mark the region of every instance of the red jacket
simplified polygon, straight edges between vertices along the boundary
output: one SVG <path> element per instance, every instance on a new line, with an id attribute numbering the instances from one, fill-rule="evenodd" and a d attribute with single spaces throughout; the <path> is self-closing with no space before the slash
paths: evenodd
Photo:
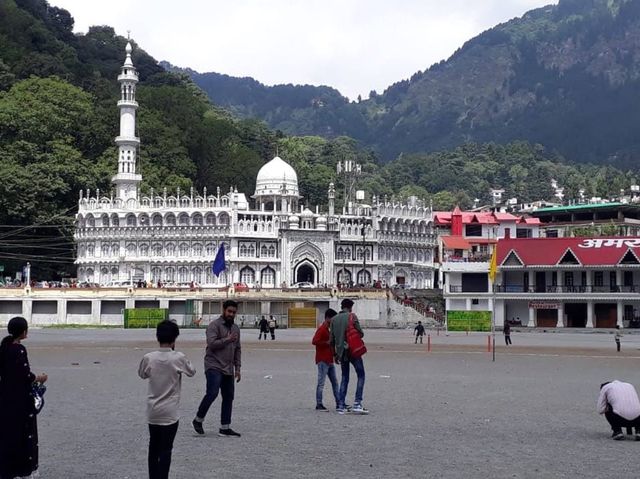
<path id="1" fill-rule="evenodd" d="M 329 328 L 326 322 L 323 322 L 317 329 L 312 340 L 312 344 L 316 346 L 316 353 L 315 360 L 316 364 L 322 362 L 333 364 L 334 360 L 333 350 L 329 342 L 330 340 L 330 333 Z"/>

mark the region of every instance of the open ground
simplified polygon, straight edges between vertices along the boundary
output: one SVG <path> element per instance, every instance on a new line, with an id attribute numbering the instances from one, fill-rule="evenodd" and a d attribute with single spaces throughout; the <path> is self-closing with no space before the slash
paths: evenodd
<path id="1" fill-rule="evenodd" d="M 205 388 L 202 366 L 204 330 L 182 330 L 176 348 L 186 353 L 199 370 L 196 377 L 183 379 L 182 418 L 174 448 L 171 477 L 182 478 L 407 478 L 430 477 L 453 478 L 516 478 L 637 477 L 640 443 L 611 441 L 607 422 L 594 411 L 600 382 L 616 378 L 640 385 L 640 335 L 625 336 L 622 353 L 616 353 L 611 334 L 513 333 L 514 345 L 506 351 L 500 336 L 495 364 L 487 351 L 487 335 L 432 335 L 432 352 L 428 353 L 425 345 L 413 345 L 410 331 L 367 330 L 365 405 L 372 412 L 367 417 L 314 411 L 316 372 L 310 340 L 313 330 L 277 330 L 277 341 L 258 342 L 256 330 L 243 330 L 243 378 L 237 386 L 232 427 L 242 433 L 242 439 L 218 438 L 219 400 L 215 402 L 204 425 L 208 435 L 198 438 L 189 425 Z M 148 434 L 145 419 L 146 383 L 136 376 L 141 356 L 155 346 L 153 330 L 93 330 L 47 329 L 31 331 L 26 344 L 34 372 L 44 371 L 50 374 L 45 408 L 39 417 L 41 477 L 47 478 L 145 478 Z M 328 383 L 325 389 L 325 405 L 334 408 Z M 352 372 L 349 402 L 353 400 L 355 376 Z"/>

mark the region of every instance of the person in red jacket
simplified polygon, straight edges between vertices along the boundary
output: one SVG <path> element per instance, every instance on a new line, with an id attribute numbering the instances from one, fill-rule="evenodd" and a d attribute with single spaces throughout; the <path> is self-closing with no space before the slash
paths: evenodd
<path id="1" fill-rule="evenodd" d="M 321 411 L 329 411 L 323 404 L 323 391 L 326 377 L 328 376 L 332 386 L 333 393 L 337 406 L 339 402 L 339 392 L 334 363 L 334 354 L 332 346 L 330 344 L 330 327 L 332 319 L 337 315 L 336 311 L 330 308 L 325 313 L 324 321 L 317 329 L 313 338 L 312 343 L 316 348 L 316 354 L 315 359 L 318 371 L 318 376 L 316 392 L 316 410 Z"/>

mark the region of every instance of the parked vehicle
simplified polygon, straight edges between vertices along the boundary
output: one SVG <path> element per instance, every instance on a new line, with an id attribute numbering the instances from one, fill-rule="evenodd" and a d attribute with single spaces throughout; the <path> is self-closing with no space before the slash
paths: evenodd
<path id="1" fill-rule="evenodd" d="M 309 282 L 299 282 L 292 285 L 292 288 L 304 289 L 308 289 L 315 288 L 315 286 L 313 283 Z"/>
<path id="2" fill-rule="evenodd" d="M 117 281 L 112 281 L 105 283 L 104 283 L 100 286 L 107 288 L 132 288 L 135 286 L 133 281 L 129 280 L 115 280 Z"/>

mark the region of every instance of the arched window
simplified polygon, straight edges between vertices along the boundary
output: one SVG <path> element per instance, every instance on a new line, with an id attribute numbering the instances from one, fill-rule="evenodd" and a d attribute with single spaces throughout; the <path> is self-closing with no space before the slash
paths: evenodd
<path id="1" fill-rule="evenodd" d="M 242 256 L 247 256 L 248 254 L 248 249 L 246 245 L 244 244 L 242 244 L 239 249 L 239 255 Z"/>
<path id="2" fill-rule="evenodd" d="M 371 281 L 371 276 L 369 272 L 369 271 L 360 270 L 357 275 L 357 283 L 360 284 L 366 285 L 370 285 Z"/>
<path id="3" fill-rule="evenodd" d="M 137 224 L 135 215 L 132 214 L 128 214 L 126 217 L 126 225 L 129 226 L 136 226 L 136 224 Z"/>
<path id="4" fill-rule="evenodd" d="M 216 219 L 215 214 L 211 213 L 208 213 L 205 218 L 206 225 L 215 225 L 216 223 Z"/>
<path id="5" fill-rule="evenodd" d="M 175 245 L 172 243 L 168 243 L 165 248 L 166 252 L 166 256 L 175 256 Z"/>
<path id="6" fill-rule="evenodd" d="M 206 255 L 209 256 L 214 256 L 216 253 L 216 245 L 212 243 L 207 243 L 205 247 Z"/>
<path id="7" fill-rule="evenodd" d="M 148 226 L 149 224 L 149 218 L 147 214 L 141 214 L 139 218 L 139 224 L 142 226 Z"/>
<path id="8" fill-rule="evenodd" d="M 220 221 L 218 221 L 220 225 L 229 225 L 229 217 L 227 213 L 221 213 L 218 219 Z"/>
<path id="9" fill-rule="evenodd" d="M 175 279 L 175 269 L 172 267 L 167 267 L 165 271 L 165 281 L 173 282 Z"/>
<path id="10" fill-rule="evenodd" d="M 273 287 L 275 284 L 275 272 L 272 268 L 268 267 L 264 268 L 261 272 L 261 278 L 260 282 L 262 287 Z"/>
<path id="11" fill-rule="evenodd" d="M 401 261 L 404 262 L 408 261 L 407 260 L 407 253 L 406 249 L 402 249 L 401 257 Z"/>
<path id="12" fill-rule="evenodd" d="M 114 213 L 114 214 L 111 215 L 111 225 L 114 226 L 119 226 L 119 219 L 118 215 Z"/>
<path id="13" fill-rule="evenodd" d="M 344 269 L 341 269 L 338 273 L 337 279 L 339 284 L 340 283 L 349 283 L 351 280 L 351 274 L 348 270 Z"/>
<path id="14" fill-rule="evenodd" d="M 102 267 L 100 271 L 100 281 L 104 283 L 111 281 L 111 277 L 109 271 L 110 270 L 106 267 Z"/>
<path id="15" fill-rule="evenodd" d="M 203 224 L 203 218 L 201 214 L 199 213 L 195 213 L 192 217 L 192 223 L 193 225 L 202 226 Z"/>
<path id="16" fill-rule="evenodd" d="M 203 249 L 202 244 L 197 243 L 193 245 L 193 256 L 199 257 L 203 255 Z"/>
<path id="17" fill-rule="evenodd" d="M 190 281 L 189 276 L 189 270 L 185 267 L 180 267 L 178 270 L 178 282 L 181 283 L 185 283 Z"/>
<path id="18" fill-rule="evenodd" d="M 256 249 L 254 245 L 252 243 L 248 248 L 248 253 L 249 257 L 255 257 L 256 255 Z"/>
<path id="19" fill-rule="evenodd" d="M 156 266 L 156 267 L 151 268 L 151 281 L 155 283 L 156 283 L 162 279 L 162 272 L 161 268 Z"/>
<path id="20" fill-rule="evenodd" d="M 242 268 L 240 272 L 240 281 L 248 285 L 253 285 L 255 281 L 255 271 L 251 268 L 247 266 L 247 267 Z"/>
<path id="21" fill-rule="evenodd" d="M 93 216 L 94 215 L 88 214 L 86 217 L 86 226 L 89 227 L 94 227 L 95 225 L 95 220 Z"/>
<path id="22" fill-rule="evenodd" d="M 360 246 L 360 248 L 357 248 L 356 255 L 356 260 L 360 260 L 360 262 L 363 258 L 363 250 Z"/>
<path id="23" fill-rule="evenodd" d="M 276 250 L 274 246 L 272 245 L 270 245 L 268 251 L 268 255 L 270 258 L 274 258 L 276 255 Z"/>
<path id="24" fill-rule="evenodd" d="M 85 256 L 86 250 L 85 246 L 83 245 L 79 245 L 78 250 L 78 257 L 82 258 L 83 257 Z"/>
<path id="25" fill-rule="evenodd" d="M 179 256 L 188 256 L 189 254 L 189 245 L 186 243 L 180 243 L 179 248 Z"/>
<path id="26" fill-rule="evenodd" d="M 170 226 L 175 226 L 176 224 L 176 218 L 174 214 L 170 213 L 165 216 L 165 225 Z"/>
<path id="27" fill-rule="evenodd" d="M 135 256 L 137 252 L 137 247 L 135 243 L 128 243 L 126 247 L 126 251 L 128 256 Z"/>
<path id="28" fill-rule="evenodd" d="M 162 244 L 160 243 L 154 243 L 152 246 L 152 256 L 159 257 L 163 256 L 162 255 Z"/>
<path id="29" fill-rule="evenodd" d="M 86 280 L 89 282 L 93 282 L 94 280 L 94 270 L 91 268 L 87 268 L 86 271 Z"/>
<path id="30" fill-rule="evenodd" d="M 159 214 L 157 213 L 152 216 L 152 225 L 155 226 L 162 226 L 162 216 Z"/>
<path id="31" fill-rule="evenodd" d="M 110 248 L 109 244 L 103 244 L 101 247 L 101 256 L 104 257 L 109 257 L 110 255 Z"/>
<path id="32" fill-rule="evenodd" d="M 267 257 L 268 255 L 268 249 L 266 245 L 262 245 L 260 249 L 260 257 Z"/>
<path id="33" fill-rule="evenodd" d="M 89 257 L 93 257 L 95 253 L 95 246 L 92 244 L 88 244 L 87 247 L 87 256 Z"/>
<path id="34" fill-rule="evenodd" d="M 202 275 L 203 271 L 202 268 L 198 267 L 194 267 L 192 271 L 192 279 L 195 283 L 200 284 L 202 284 Z"/>
<path id="35" fill-rule="evenodd" d="M 104 227 L 108 227 L 109 225 L 109 218 L 107 214 L 103 214 L 101 220 L 102 218 L 102 226 Z"/>
<path id="36" fill-rule="evenodd" d="M 120 245 L 117 243 L 112 243 L 111 248 L 111 255 L 115 257 L 119 256 L 120 254 Z"/>
<path id="37" fill-rule="evenodd" d="M 185 226 L 189 225 L 189 216 L 185 213 L 181 213 L 178 218 L 178 222 L 180 226 Z"/>
<path id="38" fill-rule="evenodd" d="M 144 243 L 140 245 L 140 256 L 146 257 L 147 255 L 148 257 L 149 249 L 149 245 Z"/>

